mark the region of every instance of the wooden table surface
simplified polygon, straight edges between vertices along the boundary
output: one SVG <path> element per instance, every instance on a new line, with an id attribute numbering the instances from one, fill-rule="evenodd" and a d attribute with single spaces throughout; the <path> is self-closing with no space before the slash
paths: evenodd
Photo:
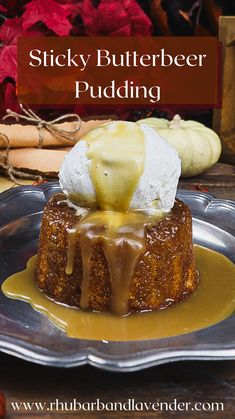
<path id="1" fill-rule="evenodd" d="M 68 370 L 51 368 L 28 363 L 4 354 L 0 354 L 0 388 L 4 393 L 7 399 L 8 413 L 7 418 L 74 418 L 127 418 L 132 417 L 136 419 L 158 417 L 164 418 L 173 417 L 180 418 L 184 417 L 191 418 L 218 418 L 231 419 L 235 417 L 235 361 L 187 362 L 178 362 L 151 368 L 143 371 L 123 374 L 106 372 L 87 366 Z M 11 402 L 23 402 L 32 401 L 52 403 L 57 399 L 61 402 L 70 402 L 74 399 L 81 403 L 88 402 L 95 402 L 97 398 L 104 402 L 125 402 L 129 399 L 135 399 L 135 402 L 172 402 L 175 398 L 179 402 L 203 403 L 224 402 L 224 411 L 202 412 L 189 411 L 185 412 L 174 411 L 162 412 L 153 411 L 99 412 L 95 411 L 73 413 L 66 411 L 62 412 L 56 411 L 50 413 L 46 411 L 37 413 L 34 408 L 31 412 L 22 411 L 17 413 L 13 409 Z M 217 164 L 214 168 L 197 178 L 180 181 L 180 188 L 209 192 L 219 198 L 235 199 L 235 167 L 223 164 Z"/>

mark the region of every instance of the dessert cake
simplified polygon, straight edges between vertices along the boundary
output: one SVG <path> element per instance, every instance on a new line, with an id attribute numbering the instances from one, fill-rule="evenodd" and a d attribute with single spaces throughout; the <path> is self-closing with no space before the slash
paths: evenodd
<path id="1" fill-rule="evenodd" d="M 182 301 L 190 293 L 194 291 L 197 285 L 193 245 L 192 244 L 192 222 L 189 208 L 181 200 L 177 200 L 170 214 L 153 224 L 145 225 L 144 238 L 145 248 L 140 254 L 133 271 L 133 275 L 130 280 L 128 294 L 128 311 L 153 310 L 168 306 L 172 302 Z M 68 229 L 72 229 L 79 219 L 74 209 L 68 206 L 63 196 L 55 195 L 48 203 L 44 211 L 40 236 L 40 243 L 35 274 L 35 278 L 40 289 L 49 297 L 59 302 L 80 308 L 82 283 L 83 279 L 83 269 L 80 245 L 78 239 L 75 248 L 74 264 L 71 273 L 65 273 L 68 260 L 68 242 L 69 236 Z M 99 311 L 112 309 L 112 287 L 109 267 L 105 255 L 101 238 L 99 242 L 95 243 L 92 249 L 89 262 L 89 274 L 88 303 L 86 308 Z"/>
<path id="2" fill-rule="evenodd" d="M 123 315 L 133 312 L 160 309 L 182 300 L 196 289 L 197 283 L 192 236 L 192 220 L 189 208 L 175 196 L 180 170 L 180 163 L 176 152 L 150 128 L 132 123 L 118 121 L 92 131 L 68 153 L 60 172 L 60 183 L 63 194 L 57 194 L 47 203 L 43 214 L 35 276 L 38 287 L 50 298 L 70 306 L 98 311 L 110 311 L 116 314 Z"/>

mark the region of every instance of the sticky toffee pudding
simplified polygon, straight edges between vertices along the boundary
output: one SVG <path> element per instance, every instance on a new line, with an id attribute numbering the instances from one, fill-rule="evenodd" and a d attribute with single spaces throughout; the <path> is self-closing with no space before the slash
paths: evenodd
<path id="1" fill-rule="evenodd" d="M 48 296 L 56 301 L 76 307 L 98 311 L 110 311 L 114 313 L 124 315 L 131 311 L 154 310 L 165 307 L 174 302 L 181 301 L 197 288 L 197 278 L 192 240 L 192 221 L 189 208 L 180 200 L 176 200 L 174 206 L 169 214 L 155 216 L 137 212 L 122 213 L 107 211 L 92 211 L 84 215 L 77 215 L 77 211 L 67 205 L 65 196 L 59 194 L 53 197 L 48 203 L 44 211 L 41 228 L 39 248 L 35 273 L 35 279 L 40 289 Z"/>
<path id="2" fill-rule="evenodd" d="M 44 314 L 57 326 L 63 330 L 71 337 L 85 339 L 125 340 L 162 338 L 191 332 L 214 324 L 224 319 L 233 312 L 235 298 L 234 265 L 224 256 L 210 250 L 192 246 L 192 217 L 187 205 L 175 198 L 180 171 L 180 161 L 176 151 L 150 128 L 143 124 L 120 121 L 108 123 L 85 135 L 66 156 L 59 174 L 61 193 L 52 197 L 44 209 L 40 234 L 38 255 L 30 259 L 25 270 L 6 279 L 2 286 L 5 295 L 29 302 L 35 309 Z M 196 265 L 200 274 L 199 282 Z"/>
<path id="3" fill-rule="evenodd" d="M 87 134 L 66 157 L 60 172 L 60 184 L 65 195 L 54 196 L 47 205 L 43 215 L 35 279 L 39 287 L 48 297 L 71 306 L 98 311 L 109 311 L 118 315 L 125 315 L 131 312 L 163 308 L 174 302 L 181 301 L 197 287 L 197 281 L 192 240 L 192 222 L 189 207 L 174 198 L 180 172 L 180 163 L 177 153 L 152 130 L 131 122 L 117 121 L 110 124 L 106 124 Z"/>

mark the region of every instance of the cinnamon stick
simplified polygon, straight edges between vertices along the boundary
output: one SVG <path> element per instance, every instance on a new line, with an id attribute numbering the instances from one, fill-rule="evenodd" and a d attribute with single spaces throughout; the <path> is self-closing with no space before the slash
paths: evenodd
<path id="1" fill-rule="evenodd" d="M 44 178 L 56 178 L 57 176 L 65 155 L 71 148 L 66 147 L 59 149 L 45 149 L 29 148 L 11 149 L 9 153 L 9 164 L 14 168 L 30 174 L 40 175 Z"/>
<path id="2" fill-rule="evenodd" d="M 10 124 L 0 124 L 0 132 L 8 137 L 9 143 L 10 148 L 20 148 L 37 147 L 39 143 L 39 132 L 37 126 L 32 125 Z M 44 128 L 42 129 L 43 141 L 43 147 L 67 147 L 73 145 L 71 141 L 65 139 L 58 136 L 55 136 Z M 110 122 L 110 120 L 91 120 L 89 121 L 81 121 L 81 127 L 79 131 L 74 134 L 71 134 L 71 139 L 75 138 L 74 139 L 74 143 L 75 143 L 83 136 L 88 132 L 93 129 L 105 123 Z M 67 131 L 76 129 L 76 122 L 66 122 L 59 124 L 54 125 Z M 0 137 L 0 148 L 4 149 L 6 145 L 3 138 Z"/>

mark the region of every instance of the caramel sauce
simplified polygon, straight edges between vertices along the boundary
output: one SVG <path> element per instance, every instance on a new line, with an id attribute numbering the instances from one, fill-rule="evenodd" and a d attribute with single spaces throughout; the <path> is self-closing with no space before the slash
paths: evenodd
<path id="1" fill-rule="evenodd" d="M 89 305 L 89 282 L 90 274 L 89 270 L 90 266 L 89 260 L 96 242 L 102 241 L 104 250 L 110 274 L 112 300 L 111 311 L 116 314 L 120 315 L 124 315 L 128 313 L 128 304 L 130 283 L 134 274 L 136 263 L 140 254 L 144 251 L 145 245 L 144 235 L 145 225 L 157 222 L 164 215 L 158 216 L 148 215 L 142 212 L 126 212 L 128 213 L 113 211 L 91 211 L 86 215 L 81 217 L 79 221 L 72 229 L 68 230 L 68 244 L 66 274 L 72 274 L 76 247 L 79 244 L 81 252 L 83 271 L 83 277 L 81 287 L 81 298 L 80 305 L 82 309 L 87 309 Z"/>
<path id="2" fill-rule="evenodd" d="M 145 151 L 145 139 L 143 131 L 137 124 L 118 121 L 112 124 L 108 124 L 100 127 L 101 134 L 100 135 L 95 131 L 91 131 L 86 137 L 89 147 L 87 156 L 91 161 L 89 170 L 92 182 L 96 191 L 96 197 L 99 208 L 104 210 L 123 211 L 128 211 L 133 194 L 138 184 L 144 169 Z"/>
<path id="3" fill-rule="evenodd" d="M 83 339 L 123 341 L 163 338 L 189 333 L 215 324 L 223 320 L 233 313 L 235 306 L 235 265 L 223 255 L 205 248 L 195 246 L 196 265 L 200 275 L 200 282 L 197 290 L 183 302 L 177 303 L 169 308 L 152 312 L 132 314 L 126 317 L 120 317 L 106 313 L 98 313 L 80 310 L 65 306 L 48 299 L 37 287 L 34 280 L 34 269 L 36 256 L 32 257 L 28 262 L 26 270 L 15 274 L 5 280 L 2 286 L 2 290 L 6 296 L 28 302 L 34 309 L 47 316 L 50 321 L 65 332 L 70 337 Z"/>
<path id="4" fill-rule="evenodd" d="M 89 261 L 95 242 L 102 240 L 111 278 L 112 306 L 112 313 L 123 315 L 128 314 L 128 300 L 130 281 L 133 276 L 136 262 L 141 252 L 144 248 L 144 225 L 152 218 L 140 213 L 128 212 L 131 200 L 144 170 L 145 154 L 145 138 L 142 129 L 137 123 L 117 121 L 111 124 L 106 124 L 87 134 L 84 139 L 88 146 L 87 156 L 89 160 L 89 169 L 91 180 L 96 192 L 96 202 L 88 205 L 99 209 L 99 211 L 90 212 L 86 215 L 81 217 L 78 223 L 68 231 L 68 244 L 66 273 L 70 275 L 73 271 L 74 259 L 76 246 L 79 242 L 82 257 L 83 275 L 81 287 L 81 297 L 80 306 L 84 309 L 88 308 L 89 302 Z M 73 193 L 68 196 L 69 200 L 78 204 L 82 202 L 79 194 Z"/>
<path id="5" fill-rule="evenodd" d="M 145 139 L 144 134 L 140 126 L 137 123 L 118 121 L 111 124 L 105 124 L 95 130 L 89 132 L 83 139 L 87 142 L 88 146 L 87 156 L 90 161 L 89 169 L 91 180 L 96 192 L 96 203 L 98 208 L 104 210 L 122 211 L 123 212 L 128 211 L 133 194 L 139 182 L 139 180 L 144 170 L 145 156 Z M 69 198 L 79 204 L 82 202 L 81 197 L 75 193 L 68 196 Z"/>

